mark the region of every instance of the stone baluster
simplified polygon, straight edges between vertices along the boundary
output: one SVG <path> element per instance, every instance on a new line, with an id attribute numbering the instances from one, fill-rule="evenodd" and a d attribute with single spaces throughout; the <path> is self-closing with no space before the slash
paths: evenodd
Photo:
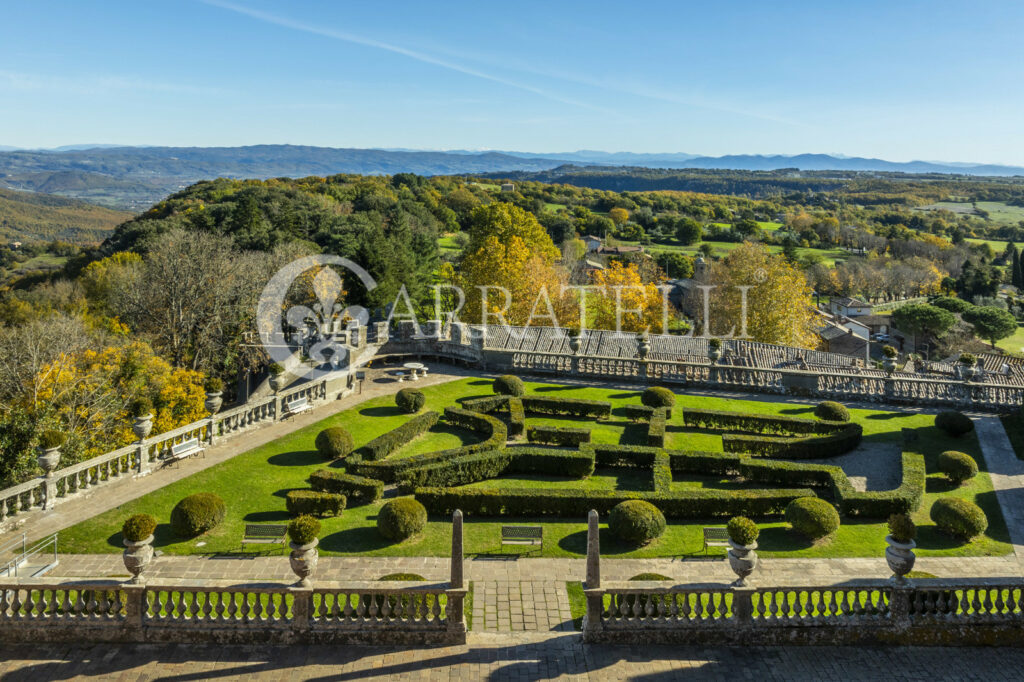
<path id="1" fill-rule="evenodd" d="M 452 540 L 450 566 L 450 583 L 452 588 L 462 588 L 464 581 L 463 522 L 463 515 L 461 511 L 457 509 L 453 512 L 452 523 Z"/>
<path id="2" fill-rule="evenodd" d="M 600 567 L 599 516 L 597 510 L 591 510 L 588 514 L 587 545 L 586 580 L 586 587 L 589 589 L 595 589 L 600 587 Z"/>

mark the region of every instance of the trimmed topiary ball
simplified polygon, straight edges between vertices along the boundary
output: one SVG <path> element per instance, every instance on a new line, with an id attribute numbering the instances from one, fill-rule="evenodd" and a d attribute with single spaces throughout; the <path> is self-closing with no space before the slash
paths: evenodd
<path id="1" fill-rule="evenodd" d="M 979 470 L 976 461 L 969 455 L 965 453 L 957 451 L 945 451 L 940 454 L 938 458 L 938 467 L 941 472 L 945 474 L 952 483 L 959 485 L 977 475 Z"/>
<path id="2" fill-rule="evenodd" d="M 493 385 L 493 389 L 496 394 L 507 395 L 515 397 L 522 397 L 525 393 L 525 387 L 522 380 L 518 377 L 511 375 L 503 375 L 494 380 Z"/>
<path id="3" fill-rule="evenodd" d="M 354 442 L 350 433 L 342 427 L 336 426 L 325 429 L 318 434 L 315 440 L 315 446 L 320 455 L 325 459 L 330 460 L 347 457 L 354 450 Z"/>
<path id="4" fill-rule="evenodd" d="M 812 540 L 817 540 L 828 536 L 835 532 L 840 526 L 839 514 L 831 504 L 824 500 L 814 497 L 803 497 L 790 502 L 785 511 L 785 519 L 795 531 Z"/>
<path id="5" fill-rule="evenodd" d="M 226 515 L 226 505 L 222 498 L 213 493 L 205 492 L 191 495 L 183 499 L 173 508 L 170 518 L 170 525 L 175 535 L 185 538 L 195 537 L 214 528 L 222 522 Z"/>
<path id="6" fill-rule="evenodd" d="M 641 401 L 643 405 L 654 408 L 665 407 L 673 407 L 675 404 L 675 396 L 672 391 L 664 387 L 655 386 L 646 388 L 641 395 Z"/>
<path id="7" fill-rule="evenodd" d="M 905 544 L 911 542 L 916 538 L 917 530 L 916 525 L 908 515 L 904 514 L 892 514 L 888 519 L 887 524 L 890 536 L 897 541 Z"/>
<path id="8" fill-rule="evenodd" d="M 410 414 L 418 412 L 425 405 L 425 397 L 421 390 L 413 388 L 403 388 L 396 393 L 395 400 L 396 405 L 403 411 Z"/>
<path id="9" fill-rule="evenodd" d="M 733 542 L 739 545 L 748 546 L 755 542 L 759 536 L 759 530 L 756 524 L 751 520 L 745 517 L 738 516 L 730 519 L 727 525 L 727 531 L 730 538 Z"/>
<path id="10" fill-rule="evenodd" d="M 130 517 L 123 523 L 122 530 L 122 535 L 124 539 L 130 542 L 139 542 L 146 539 L 152 535 L 155 530 L 157 523 L 156 519 L 152 516 L 147 514 L 137 514 Z"/>
<path id="11" fill-rule="evenodd" d="M 291 542 L 297 545 L 308 545 L 317 539 L 321 529 L 321 525 L 320 521 L 312 516 L 306 515 L 300 515 L 289 523 L 287 531 Z"/>
<path id="12" fill-rule="evenodd" d="M 988 528 L 988 520 L 983 510 L 975 503 L 964 499 L 952 497 L 942 497 L 934 503 L 930 511 L 930 518 L 941 530 L 953 536 L 967 540 L 983 533 Z"/>
<path id="13" fill-rule="evenodd" d="M 944 411 L 935 416 L 935 425 L 951 437 L 958 438 L 974 430 L 974 425 L 971 419 L 962 413 L 955 411 Z"/>
<path id="14" fill-rule="evenodd" d="M 207 377 L 204 382 L 204 390 L 209 393 L 222 392 L 224 387 L 223 382 L 219 377 Z"/>
<path id="15" fill-rule="evenodd" d="M 841 421 L 845 422 L 850 420 L 850 414 L 847 408 L 843 405 L 834 401 L 824 401 L 817 405 L 814 413 L 819 419 L 831 421 Z"/>
<path id="16" fill-rule="evenodd" d="M 666 524 L 665 518 L 661 511 L 651 503 L 641 500 L 627 500 L 616 505 L 610 512 L 608 523 L 609 529 L 614 536 L 626 542 L 638 544 L 645 544 L 661 536 L 665 530 Z"/>
<path id="17" fill-rule="evenodd" d="M 379 531 L 385 538 L 396 541 L 402 541 L 419 533 L 425 528 L 427 521 L 427 513 L 425 507 L 419 502 L 412 498 L 401 498 L 390 501 L 383 505 L 377 516 L 377 526 Z"/>

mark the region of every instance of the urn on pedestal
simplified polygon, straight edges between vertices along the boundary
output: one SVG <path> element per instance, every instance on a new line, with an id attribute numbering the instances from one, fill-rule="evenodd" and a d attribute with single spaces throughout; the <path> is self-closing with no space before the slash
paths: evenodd
<path id="1" fill-rule="evenodd" d="M 320 531 L 320 522 L 312 516 L 302 515 L 291 521 L 288 527 L 291 552 L 289 558 L 291 569 L 300 580 L 294 586 L 310 587 L 312 583 L 310 577 L 315 571 L 318 561 L 318 535 Z"/>
<path id="2" fill-rule="evenodd" d="M 62 432 L 54 430 L 47 430 L 40 435 L 39 442 L 39 450 L 37 456 L 37 464 L 44 472 L 48 478 L 56 468 L 59 463 L 61 454 L 60 450 L 66 440 L 65 436 Z"/>
<path id="3" fill-rule="evenodd" d="M 122 555 L 123 562 L 127 570 L 132 576 L 130 583 L 137 584 L 144 582 L 144 573 L 153 560 L 154 552 L 151 544 L 153 540 L 153 533 L 156 527 L 156 520 L 148 514 L 137 514 L 126 520 L 122 527 L 122 535 L 125 548 Z"/>
<path id="4" fill-rule="evenodd" d="M 916 546 L 915 540 L 916 534 L 916 526 L 907 514 L 893 514 L 888 521 L 889 533 L 885 539 L 888 545 L 885 551 L 885 555 L 888 566 L 893 572 L 892 580 L 897 583 L 905 583 L 905 576 L 912 571 L 916 558 L 913 550 Z"/>
<path id="5" fill-rule="evenodd" d="M 730 567 L 739 578 L 732 585 L 739 587 L 746 587 L 746 577 L 752 574 L 757 565 L 758 559 L 756 552 L 759 529 L 750 519 L 743 517 L 733 517 L 727 524 L 730 548 L 727 553 Z"/>

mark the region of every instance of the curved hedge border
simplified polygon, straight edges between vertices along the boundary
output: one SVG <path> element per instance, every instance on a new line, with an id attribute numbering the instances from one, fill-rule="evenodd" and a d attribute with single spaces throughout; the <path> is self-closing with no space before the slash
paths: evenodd
<path id="1" fill-rule="evenodd" d="M 785 438 L 760 435 L 722 434 L 723 449 L 727 452 L 746 453 L 757 456 L 793 459 L 815 459 L 825 457 L 832 457 L 847 453 L 856 448 L 861 442 L 863 430 L 860 424 L 845 423 L 842 430 L 827 435 Z"/>
<path id="2" fill-rule="evenodd" d="M 833 421 L 776 415 L 754 414 L 739 412 L 693 409 L 683 410 L 682 418 L 685 426 L 711 431 L 741 431 L 754 434 L 766 434 L 770 433 L 783 434 L 825 434 L 839 431 L 850 425 L 848 422 Z"/>
<path id="3" fill-rule="evenodd" d="M 435 425 L 441 416 L 435 411 L 429 411 L 410 419 L 398 427 L 370 441 L 355 451 L 364 459 L 369 460 L 381 460 Z"/>
<path id="4" fill-rule="evenodd" d="M 402 490 L 411 491 L 418 486 L 452 487 L 480 481 L 506 474 L 517 473 L 541 474 L 581 478 L 591 475 L 594 470 L 594 459 L 592 454 L 571 450 L 559 450 L 523 447 L 517 447 L 471 454 L 407 470 L 403 474 Z"/>
<path id="5" fill-rule="evenodd" d="M 381 498 L 383 494 L 384 483 L 380 480 L 324 469 L 320 469 L 312 473 L 309 478 L 310 487 L 315 491 L 345 495 L 352 503 L 364 504 L 372 502 Z"/>
<path id="6" fill-rule="evenodd" d="M 521 398 L 510 398 L 508 402 L 509 418 L 509 422 L 507 430 L 509 438 L 513 438 L 523 435 L 525 428 L 525 412 Z"/>

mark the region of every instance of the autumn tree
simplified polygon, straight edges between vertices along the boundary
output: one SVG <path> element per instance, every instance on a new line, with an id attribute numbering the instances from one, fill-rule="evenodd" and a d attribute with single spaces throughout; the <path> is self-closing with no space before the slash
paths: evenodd
<path id="1" fill-rule="evenodd" d="M 470 238 L 457 280 L 467 297 L 459 318 L 474 323 L 486 321 L 497 322 L 499 314 L 511 325 L 531 324 L 549 326 L 555 325 L 552 312 L 559 322 L 571 321 L 576 307 L 569 290 L 567 272 L 557 264 L 561 254 L 546 231 L 533 215 L 513 204 L 498 202 L 475 209 L 469 232 Z"/>
<path id="2" fill-rule="evenodd" d="M 748 337 L 759 342 L 809 348 L 814 348 L 819 344 L 816 332 L 818 321 L 811 301 L 812 291 L 803 273 L 783 257 L 770 254 L 764 246 L 746 242 L 712 265 L 709 285 L 714 287 L 710 292 L 710 320 L 703 320 L 705 335 L 714 336 L 743 333 L 744 297 L 745 292 L 746 323 L 745 330 Z"/>
<path id="3" fill-rule="evenodd" d="M 629 220 L 630 214 L 625 208 L 619 207 L 611 208 L 608 213 L 609 218 L 615 223 L 616 227 L 623 225 L 627 221 Z"/>
<path id="4" fill-rule="evenodd" d="M 664 334 L 665 305 L 662 293 L 657 284 L 644 281 L 636 265 L 611 261 L 606 269 L 592 271 L 591 283 L 597 290 L 590 290 L 587 295 L 585 328 L 640 332 L 651 330 Z"/>

